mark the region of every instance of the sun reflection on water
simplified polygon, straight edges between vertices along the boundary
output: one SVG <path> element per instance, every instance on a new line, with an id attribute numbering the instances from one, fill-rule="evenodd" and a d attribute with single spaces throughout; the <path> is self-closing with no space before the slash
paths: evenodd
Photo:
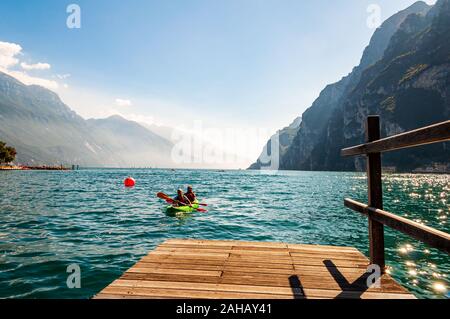
<path id="1" fill-rule="evenodd" d="M 447 199 L 450 189 L 450 175 L 426 175 L 396 174 L 384 176 L 383 181 L 385 202 L 383 207 L 387 210 L 421 224 L 428 226 L 450 233 L 448 218 L 450 214 L 450 206 Z M 450 274 L 450 263 L 441 261 L 449 259 L 446 254 L 408 237 L 386 227 L 386 232 L 391 235 L 393 247 L 398 255 L 390 257 L 400 262 L 399 269 L 389 271 L 395 278 L 399 278 L 399 273 L 403 273 L 406 278 L 402 280 L 411 290 L 426 288 L 433 292 L 435 297 L 449 297 L 448 288 L 450 283 L 448 279 Z"/>
<path id="2" fill-rule="evenodd" d="M 439 282 L 435 282 L 432 287 L 433 287 L 434 290 L 439 293 L 446 293 L 447 291 L 447 289 L 444 283 Z"/>

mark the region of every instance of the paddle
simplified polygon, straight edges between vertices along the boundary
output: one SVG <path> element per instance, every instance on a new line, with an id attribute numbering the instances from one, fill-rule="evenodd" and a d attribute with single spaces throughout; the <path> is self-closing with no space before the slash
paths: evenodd
<path id="1" fill-rule="evenodd" d="M 185 205 L 186 204 L 179 201 L 174 200 L 167 195 L 161 192 L 159 192 L 158 194 L 157 192 L 157 197 L 165 200 L 169 203 L 173 203 L 177 202 Z M 195 208 L 197 211 L 202 212 L 207 212 L 207 210 L 200 208 Z M 200 205 L 207 206 L 207 204 L 198 204 Z M 191 205 L 190 205 L 191 207 L 193 206 Z"/>
<path id="2" fill-rule="evenodd" d="M 160 199 L 168 200 L 172 202 L 173 200 L 172 198 L 165 194 L 166 193 L 159 192 L 158 194 L 157 192 L 157 197 L 162 198 Z M 204 203 L 197 203 L 198 205 L 203 206 L 208 206 L 208 204 Z"/>

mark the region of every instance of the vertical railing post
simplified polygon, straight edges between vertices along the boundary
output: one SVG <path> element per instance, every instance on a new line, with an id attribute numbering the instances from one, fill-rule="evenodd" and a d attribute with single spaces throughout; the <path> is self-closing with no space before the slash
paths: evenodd
<path id="1" fill-rule="evenodd" d="M 383 209 L 382 186 L 382 182 L 381 153 L 371 153 L 367 155 L 367 167 L 368 189 L 368 206 L 376 208 Z M 385 269 L 384 242 L 384 231 L 383 224 L 373 220 L 369 214 L 369 242 L 370 260 L 371 264 L 375 264 L 380 266 L 382 272 L 384 273 Z M 380 139 L 380 124 L 378 116 L 368 116 L 366 126 L 366 141 L 371 142 Z"/>

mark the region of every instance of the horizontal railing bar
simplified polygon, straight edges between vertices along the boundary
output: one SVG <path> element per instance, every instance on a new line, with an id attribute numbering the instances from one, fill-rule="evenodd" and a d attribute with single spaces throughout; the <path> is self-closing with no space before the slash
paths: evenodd
<path id="1" fill-rule="evenodd" d="M 383 224 L 384 225 L 401 232 L 427 244 L 432 247 L 439 249 L 449 254 L 450 254 L 450 234 L 446 233 L 399 216 L 383 210 L 377 209 L 351 199 L 345 199 L 344 204 L 346 207 L 365 215 Z"/>
<path id="2" fill-rule="evenodd" d="M 347 148 L 341 150 L 341 156 L 353 156 L 372 153 L 378 153 L 390 151 L 440 142 L 450 141 L 450 120 L 447 121 L 421 128 L 385 138 L 376 141 Z"/>

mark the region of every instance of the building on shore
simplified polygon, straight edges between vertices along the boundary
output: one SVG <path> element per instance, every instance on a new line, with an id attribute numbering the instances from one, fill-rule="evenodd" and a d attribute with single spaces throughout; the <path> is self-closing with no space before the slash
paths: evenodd
<path id="1" fill-rule="evenodd" d="M 438 174 L 446 173 L 450 173 L 450 164 L 444 163 L 433 163 L 433 164 L 429 166 L 416 168 L 413 172 L 416 173 L 440 173 Z"/>

